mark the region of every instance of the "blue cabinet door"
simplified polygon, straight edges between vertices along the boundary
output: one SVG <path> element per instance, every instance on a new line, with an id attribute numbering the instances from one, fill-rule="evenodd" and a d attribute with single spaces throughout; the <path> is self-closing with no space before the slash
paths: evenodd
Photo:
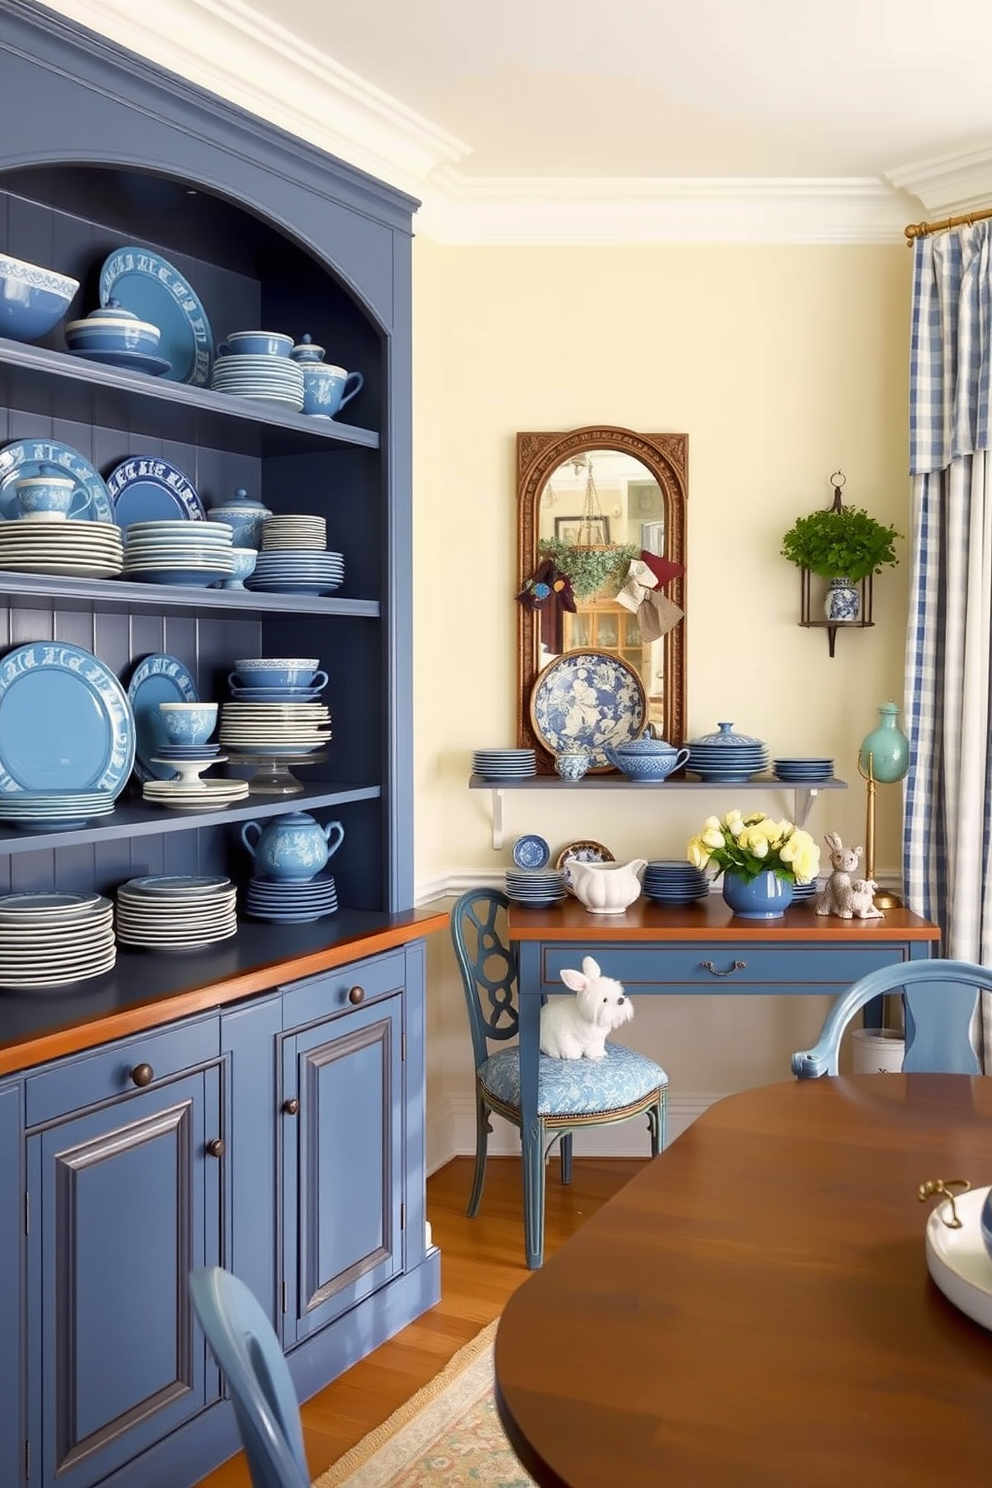
<path id="1" fill-rule="evenodd" d="M 288 1347 L 318 1330 L 401 1271 L 402 1131 L 402 995 L 397 994 L 287 1037 L 283 1041 L 283 1102 L 299 1104 L 283 1125 L 282 1257 L 284 1284 L 283 1342 Z"/>
<path id="2" fill-rule="evenodd" d="M 15 1488 L 22 1480 L 25 1441 L 22 1314 L 23 1276 L 24 1186 L 21 1162 L 21 1116 L 23 1093 L 20 1084 L 12 1083 L 0 1088 L 0 1441 L 0 1484 Z"/>
<path id="3" fill-rule="evenodd" d="M 187 1288 L 190 1269 L 220 1261 L 221 1162 L 206 1147 L 220 1135 L 220 1071 L 216 1064 L 56 1122 L 28 1138 L 30 1374 L 35 1383 L 30 1414 L 32 1485 L 89 1488 L 182 1423 L 219 1394 L 219 1379 L 193 1317 Z"/>

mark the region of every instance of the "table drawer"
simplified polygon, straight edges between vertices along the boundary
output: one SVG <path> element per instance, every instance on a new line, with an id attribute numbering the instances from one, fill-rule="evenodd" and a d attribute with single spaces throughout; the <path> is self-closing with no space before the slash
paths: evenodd
<path id="1" fill-rule="evenodd" d="M 909 946 L 896 942 L 859 946 L 789 943 L 778 945 L 724 942 L 671 945 L 570 944 L 557 942 L 544 945 L 541 972 L 541 991 L 562 990 L 560 971 L 564 968 L 580 968 L 585 954 L 597 959 L 604 974 L 619 978 L 632 995 L 662 987 L 665 991 L 706 992 L 836 993 L 873 970 L 909 960 Z"/>

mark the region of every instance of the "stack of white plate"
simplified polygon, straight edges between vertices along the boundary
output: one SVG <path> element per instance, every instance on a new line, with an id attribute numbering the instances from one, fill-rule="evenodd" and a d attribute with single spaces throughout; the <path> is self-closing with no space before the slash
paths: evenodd
<path id="1" fill-rule="evenodd" d="M 506 869 L 505 874 L 505 891 L 508 898 L 517 903 L 532 907 L 544 907 L 563 901 L 566 897 L 565 879 L 561 870 L 547 868 L 538 870 Z"/>
<path id="2" fill-rule="evenodd" d="M 261 548 L 263 552 L 276 550 L 293 549 L 322 550 L 326 548 L 326 521 L 323 517 L 307 515 L 281 515 L 267 518 L 263 521 Z"/>
<path id="3" fill-rule="evenodd" d="M 156 875 L 129 880 L 118 889 L 116 914 L 117 940 L 121 945 L 158 950 L 194 950 L 229 938 L 237 932 L 235 903 L 236 891 L 230 880 L 224 876 Z"/>
<path id="4" fill-rule="evenodd" d="M 33 831 L 56 831 L 83 826 L 93 818 L 110 815 L 115 807 L 117 797 L 106 791 L 51 792 L 24 791 L 0 794 L 0 819 L 20 828 Z"/>
<path id="5" fill-rule="evenodd" d="M 316 751 L 331 738 L 330 713 L 326 705 L 318 703 L 244 702 L 221 703 L 220 743 L 239 754 L 255 754 L 266 757 L 310 753 Z"/>
<path id="6" fill-rule="evenodd" d="M 166 584 L 209 586 L 230 576 L 234 569 L 234 558 L 231 551 L 233 531 L 228 523 L 161 519 L 132 523 L 127 526 L 123 560 L 124 577 Z"/>
<path id="7" fill-rule="evenodd" d="M 145 782 L 142 788 L 143 799 L 158 805 L 177 810 L 194 811 L 210 811 L 224 808 L 246 798 L 249 792 L 248 781 L 232 779 L 180 779 L 170 780 L 151 779 Z"/>
<path id="8" fill-rule="evenodd" d="M 273 549 L 260 552 L 253 572 L 245 579 L 246 587 L 263 592 L 309 594 L 318 595 L 334 591 L 342 585 L 344 574 L 343 554 L 304 547 Z"/>
<path id="9" fill-rule="evenodd" d="M 46 988 L 96 977 L 112 968 L 116 960 L 112 902 L 94 893 L 52 893 L 18 893 L 0 898 L 0 986 L 16 988 Z"/>
<path id="10" fill-rule="evenodd" d="M 239 353 L 235 355 L 217 357 L 214 363 L 211 378 L 211 386 L 213 390 L 240 397 L 273 402 L 299 412 L 304 407 L 304 380 L 302 368 L 288 357 L 265 354 Z"/>
<path id="11" fill-rule="evenodd" d="M 123 566 L 121 531 L 111 523 L 63 519 L 48 520 L 34 519 L 30 521 L 13 521 L 0 523 L 0 569 L 8 571 L 96 578 L 107 578 L 119 575 Z"/>

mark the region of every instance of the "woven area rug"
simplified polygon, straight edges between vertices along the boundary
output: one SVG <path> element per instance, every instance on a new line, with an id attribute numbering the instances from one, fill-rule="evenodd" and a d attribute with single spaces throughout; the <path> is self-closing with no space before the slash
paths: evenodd
<path id="1" fill-rule="evenodd" d="M 495 1409 L 493 1394 L 493 1343 L 497 1325 L 495 1321 L 456 1354 L 440 1374 L 317 1480 L 313 1488 L 462 1488 L 533 1488 L 532 1481 L 520 1466 L 503 1433 Z"/>

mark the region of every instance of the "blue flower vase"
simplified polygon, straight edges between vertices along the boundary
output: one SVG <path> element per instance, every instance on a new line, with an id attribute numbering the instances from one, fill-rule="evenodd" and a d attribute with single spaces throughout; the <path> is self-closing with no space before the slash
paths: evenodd
<path id="1" fill-rule="evenodd" d="M 828 621 L 842 623 L 855 621 L 859 618 L 860 604 L 860 590 L 845 577 L 831 578 L 825 601 L 825 613 Z"/>
<path id="2" fill-rule="evenodd" d="M 793 898 L 793 882 L 776 877 L 774 872 L 769 870 L 760 874 L 752 881 L 732 872 L 725 872 L 722 881 L 723 899 L 736 917 L 751 919 L 769 919 L 782 917 Z"/>

